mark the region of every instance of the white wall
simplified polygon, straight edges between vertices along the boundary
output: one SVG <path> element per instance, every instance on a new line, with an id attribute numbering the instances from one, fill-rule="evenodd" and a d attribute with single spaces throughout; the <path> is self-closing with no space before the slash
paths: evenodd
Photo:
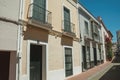
<path id="1" fill-rule="evenodd" d="M 21 0 L 0 0 L 0 17 L 6 17 L 14 20 L 18 20 L 19 8 L 19 1 Z"/>
<path id="2" fill-rule="evenodd" d="M 17 32 L 18 26 L 11 23 L 7 23 L 7 22 L 0 21 L 0 50 L 18 50 L 16 49 L 17 47 Z"/>

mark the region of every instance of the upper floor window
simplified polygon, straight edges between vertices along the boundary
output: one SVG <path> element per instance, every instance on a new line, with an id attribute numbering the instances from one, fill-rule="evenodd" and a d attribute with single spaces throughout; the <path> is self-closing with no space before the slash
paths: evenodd
<path id="1" fill-rule="evenodd" d="M 70 10 L 65 7 L 64 8 L 64 30 L 70 32 L 71 32 L 71 28 L 70 19 Z"/>
<path id="2" fill-rule="evenodd" d="M 89 22 L 84 21 L 85 29 L 85 33 L 88 34 L 89 34 L 88 23 Z"/>

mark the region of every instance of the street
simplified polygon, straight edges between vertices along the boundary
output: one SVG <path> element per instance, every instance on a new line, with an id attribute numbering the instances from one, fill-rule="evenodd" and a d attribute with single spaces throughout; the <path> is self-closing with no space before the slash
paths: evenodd
<path id="1" fill-rule="evenodd" d="M 120 74 L 119 76 L 120 72 L 120 56 L 115 56 L 113 60 L 110 64 L 106 69 L 104 69 L 97 74 L 96 74 L 93 76 L 87 79 L 90 80 L 119 80 L 120 78 Z"/>
<path id="2" fill-rule="evenodd" d="M 116 80 L 120 79 L 120 74 L 119 76 L 120 70 L 120 56 L 115 56 L 115 57 L 112 62 L 113 65 L 111 69 L 110 67 L 110 70 L 106 71 L 108 72 L 106 73 L 98 80 Z"/>

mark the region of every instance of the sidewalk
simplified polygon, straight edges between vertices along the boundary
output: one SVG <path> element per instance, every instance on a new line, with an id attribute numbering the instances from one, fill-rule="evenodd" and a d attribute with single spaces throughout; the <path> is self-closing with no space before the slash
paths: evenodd
<path id="1" fill-rule="evenodd" d="M 93 76 L 95 75 L 102 71 L 103 72 L 102 70 L 107 69 L 111 64 L 111 62 L 106 62 L 102 64 L 88 70 L 89 71 L 83 72 L 80 74 L 73 76 L 70 77 L 66 80 L 93 80 L 91 78 L 95 77 Z"/>

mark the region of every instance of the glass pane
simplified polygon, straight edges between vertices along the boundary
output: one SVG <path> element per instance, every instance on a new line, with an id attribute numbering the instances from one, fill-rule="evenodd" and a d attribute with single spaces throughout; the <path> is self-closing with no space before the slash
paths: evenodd
<path id="1" fill-rule="evenodd" d="M 65 30 L 70 32 L 71 31 L 70 18 L 70 11 L 68 9 L 64 7 L 64 28 Z"/>
<path id="2" fill-rule="evenodd" d="M 70 48 L 65 48 L 65 66 L 66 72 L 66 76 L 72 75 L 72 49 Z"/>
<path id="3" fill-rule="evenodd" d="M 72 62 L 72 60 L 71 55 L 70 57 L 66 57 L 66 60 L 64 61 L 68 62 Z"/>
<path id="4" fill-rule="evenodd" d="M 37 20 L 44 23 L 45 22 L 46 8 L 46 0 L 34 0 L 33 9 L 33 19 Z"/>
<path id="5" fill-rule="evenodd" d="M 72 50 L 69 48 L 65 48 L 65 55 L 72 55 Z"/>
<path id="6" fill-rule="evenodd" d="M 66 71 L 66 76 L 69 76 L 73 74 L 72 71 Z"/>
<path id="7" fill-rule="evenodd" d="M 72 64 L 66 64 L 66 70 L 71 70 L 72 68 Z"/>

